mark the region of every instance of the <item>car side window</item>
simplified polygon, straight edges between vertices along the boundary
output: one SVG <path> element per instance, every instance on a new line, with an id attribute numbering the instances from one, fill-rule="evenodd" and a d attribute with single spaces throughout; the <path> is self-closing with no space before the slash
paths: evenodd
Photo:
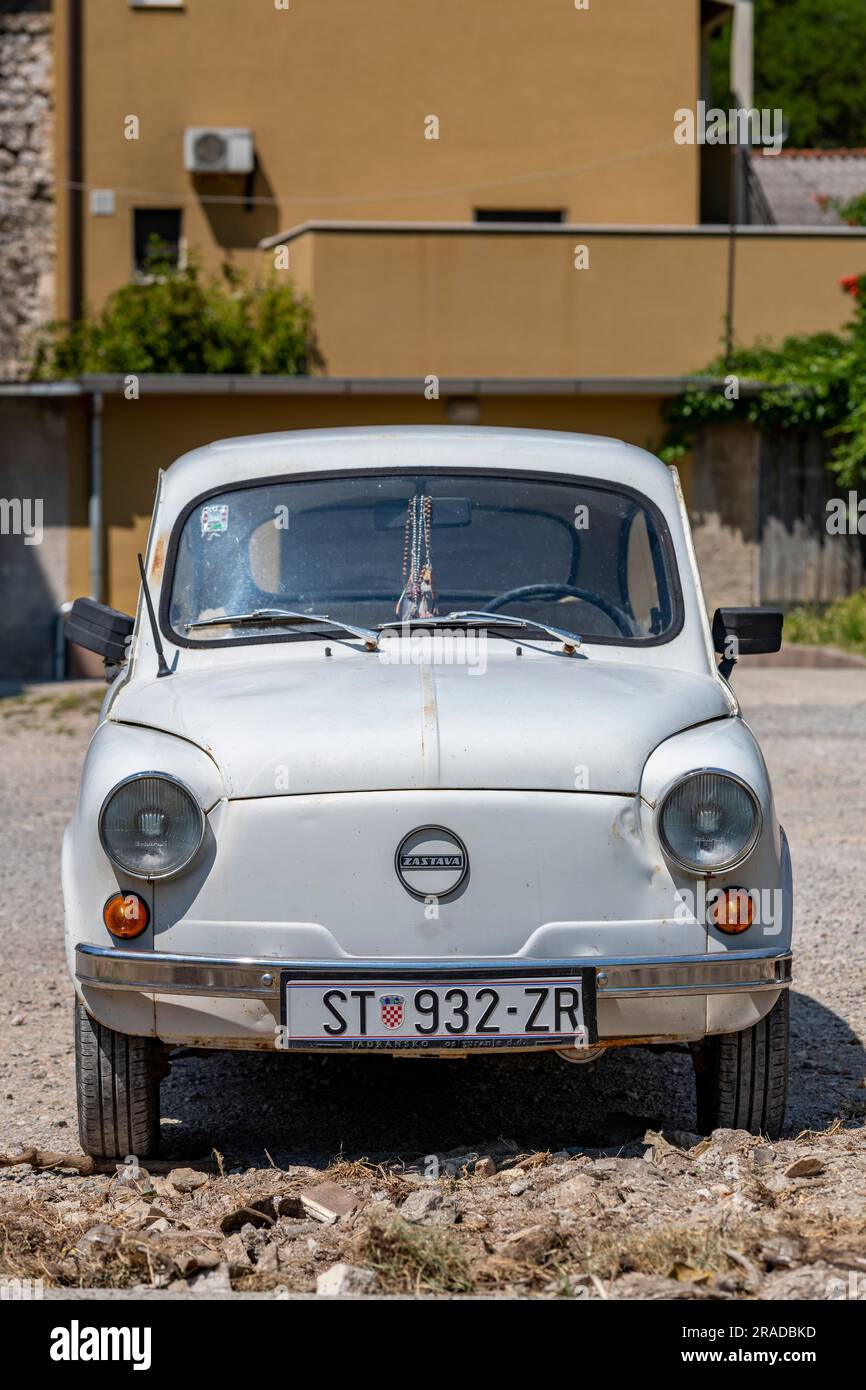
<path id="1" fill-rule="evenodd" d="M 661 606 L 658 581 L 647 521 L 647 515 L 643 509 L 636 509 L 629 523 L 626 546 L 626 583 L 624 587 L 633 615 L 643 630 L 655 632 L 659 630 Z"/>

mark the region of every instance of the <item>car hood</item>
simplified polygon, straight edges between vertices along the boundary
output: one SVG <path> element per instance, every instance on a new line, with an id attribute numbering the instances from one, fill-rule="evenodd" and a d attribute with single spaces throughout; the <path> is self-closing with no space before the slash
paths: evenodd
<path id="1" fill-rule="evenodd" d="M 165 680 L 132 681 L 119 691 L 109 711 L 110 719 L 169 732 L 205 748 L 221 769 L 229 798 L 422 788 L 513 789 L 636 793 L 645 759 L 657 744 L 680 730 L 734 713 L 734 703 L 720 682 L 708 674 L 528 650 L 519 658 L 512 643 L 489 644 L 486 670 L 447 664 L 386 665 L 376 655 L 338 648 L 329 660 L 318 642 L 263 661 L 182 671 Z"/>

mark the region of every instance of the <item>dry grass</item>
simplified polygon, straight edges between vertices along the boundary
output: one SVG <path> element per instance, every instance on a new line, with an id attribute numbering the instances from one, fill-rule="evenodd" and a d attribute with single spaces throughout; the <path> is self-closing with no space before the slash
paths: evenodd
<path id="1" fill-rule="evenodd" d="M 140 1237 L 123 1233 L 117 1245 L 111 1250 L 75 1251 L 81 1231 L 63 1225 L 51 1204 L 34 1197 L 25 1204 L 0 1210 L 0 1275 L 7 1278 L 42 1279 L 47 1286 L 120 1288 L 141 1282 L 150 1283 L 155 1274 L 170 1271 L 172 1263 L 154 1244 Z"/>
<path id="2" fill-rule="evenodd" d="M 385 1291 L 414 1293 L 425 1291 L 439 1294 L 472 1292 L 475 1286 L 468 1259 L 454 1235 L 439 1228 L 416 1225 L 397 1216 L 385 1221 L 372 1221 L 356 1240 L 356 1255 L 360 1263 L 375 1271 Z"/>
<path id="3" fill-rule="evenodd" d="M 0 1195 L 0 1276 L 41 1280 L 49 1287 L 164 1286 L 215 1263 L 231 1262 L 234 1288 L 268 1290 L 284 1286 L 308 1293 L 329 1264 L 342 1260 L 372 1269 L 383 1293 L 453 1296 L 476 1292 L 571 1297 L 582 1288 L 600 1296 L 623 1275 L 670 1277 L 711 1296 L 755 1297 L 775 1260 L 762 1258 L 762 1245 L 790 1236 L 796 1266 L 825 1261 L 843 1268 L 866 1268 L 866 1221 L 849 1180 L 845 1206 L 834 1212 L 836 1188 L 802 1183 L 771 1193 L 755 1175 L 744 1176 L 740 1193 L 746 1205 L 722 1197 L 711 1206 L 694 1205 L 690 1173 L 680 1174 L 687 1210 L 653 1213 L 644 1205 L 638 1216 L 625 1205 L 598 1210 L 584 1201 L 563 1211 L 553 1203 L 540 1163 L 535 1197 L 518 1210 L 503 1191 L 501 1178 L 440 1179 L 436 1192 L 455 1199 L 459 1218 L 452 1226 L 409 1221 L 395 1209 L 420 1186 L 417 1175 L 367 1161 L 338 1159 L 327 1170 L 262 1168 L 237 1175 L 214 1176 L 194 1196 L 178 1195 L 161 1175 L 131 1193 L 119 1192 L 117 1177 L 39 1174 L 37 1191 L 9 1185 Z M 302 1215 L 300 1192 L 325 1178 L 338 1183 L 360 1198 L 361 1211 L 335 1224 L 292 1229 Z M 254 1267 L 246 1269 L 226 1252 L 226 1235 L 248 1219 L 260 1229 L 245 1244 Z M 152 1197 L 169 1214 L 170 1230 L 142 1229 L 130 1206 Z M 862 1136 L 832 1129 L 827 1146 L 839 1158 L 860 1158 Z M 111 1230 L 83 1239 L 82 1233 L 102 1224 Z M 804 1151 L 788 1142 L 785 1161 Z M 266 1210 L 274 1214 L 267 1222 L 254 1219 Z"/>
<path id="4" fill-rule="evenodd" d="M 385 1197 L 396 1203 L 402 1201 L 412 1189 L 412 1185 L 406 1182 L 400 1174 L 382 1164 L 373 1164 L 367 1157 L 352 1161 L 339 1159 L 330 1164 L 323 1176 L 329 1181 L 355 1189 L 359 1187 L 366 1189 L 365 1196 L 369 1197 L 375 1191 L 384 1193 Z"/>
<path id="5" fill-rule="evenodd" d="M 784 1236 L 803 1241 L 801 1263 L 824 1259 L 831 1245 L 843 1245 L 847 1251 L 857 1253 L 866 1251 L 866 1222 L 832 1219 L 827 1212 L 817 1212 L 804 1219 L 791 1213 L 784 1218 L 757 1218 L 754 1214 L 734 1221 L 729 1217 L 719 1220 L 637 1230 L 591 1231 L 569 1240 L 568 1259 L 561 1262 L 572 1278 L 576 1273 L 610 1280 L 629 1272 L 712 1282 L 718 1276 L 744 1271 L 744 1262 L 764 1269 L 759 1253 L 765 1243 Z"/>
<path id="6" fill-rule="evenodd" d="M 105 695 L 105 686 L 101 682 L 97 687 L 90 689 L 73 691 L 63 695 L 53 701 L 50 712 L 53 717 L 72 712 L 95 716 L 99 711 Z"/>
<path id="7" fill-rule="evenodd" d="M 25 728 L 45 729 L 58 734 L 76 734 L 86 730 L 97 718 L 106 690 L 102 682 L 69 688 L 45 686 L 27 689 L 17 695 L 0 698 L 0 718 L 8 730 L 14 733 Z"/>
<path id="8" fill-rule="evenodd" d="M 689 1269 L 711 1276 L 727 1273 L 734 1263 L 727 1252 L 732 1249 L 744 1254 L 761 1243 L 761 1234 L 752 1223 L 739 1229 L 726 1225 L 688 1225 L 635 1231 L 593 1232 L 572 1244 L 570 1250 L 581 1272 L 609 1280 L 628 1272 L 676 1277 L 676 1269 Z"/>
<path id="9" fill-rule="evenodd" d="M 804 1130 L 798 1133 L 795 1139 L 795 1143 L 807 1143 L 816 1140 L 834 1136 L 842 1131 L 844 1127 L 843 1121 L 841 1117 L 836 1117 L 824 1130 L 818 1131 L 810 1129 Z"/>

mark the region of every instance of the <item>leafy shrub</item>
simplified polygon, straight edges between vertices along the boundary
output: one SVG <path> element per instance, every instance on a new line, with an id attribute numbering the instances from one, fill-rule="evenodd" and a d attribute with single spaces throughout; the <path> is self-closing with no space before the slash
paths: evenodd
<path id="1" fill-rule="evenodd" d="M 789 148 L 856 148 L 863 144 L 864 108 L 866 104 L 866 67 L 862 61 L 866 36 L 866 7 L 861 0 L 756 0 L 754 41 L 755 107 L 784 109 Z M 710 46 L 713 104 L 729 105 L 731 25 L 727 22 Z"/>
<path id="2" fill-rule="evenodd" d="M 779 347 L 762 343 L 750 348 L 737 348 L 730 359 L 718 358 L 697 375 L 717 379 L 731 376 L 766 383 L 765 389 L 730 400 L 717 386 L 696 384 L 665 407 L 666 434 L 661 454 L 670 463 L 691 448 L 697 431 L 704 425 L 745 419 L 757 425 L 795 428 L 818 427 L 834 442 L 830 463 L 843 485 L 852 485 L 866 475 L 866 276 L 851 275 L 839 282 L 842 289 L 856 300 L 855 316 L 841 335 L 828 332 L 785 339 Z"/>
<path id="3" fill-rule="evenodd" d="M 147 281 L 129 283 L 111 294 L 100 311 L 88 311 L 80 323 L 55 322 L 41 329 L 35 341 L 31 377 L 41 381 L 85 374 L 114 373 L 132 374 L 169 373 L 303 374 L 321 362 L 314 341 L 311 305 L 283 278 L 256 279 L 227 265 L 214 274 L 205 274 L 195 256 L 181 269 L 155 256 Z"/>

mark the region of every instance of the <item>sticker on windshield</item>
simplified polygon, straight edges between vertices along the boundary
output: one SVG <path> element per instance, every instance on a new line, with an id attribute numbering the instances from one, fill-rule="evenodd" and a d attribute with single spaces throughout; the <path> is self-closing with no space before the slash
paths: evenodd
<path id="1" fill-rule="evenodd" d="M 227 532 L 228 524 L 229 508 L 228 504 L 215 504 L 202 507 L 201 515 L 201 536 L 208 536 L 221 534 Z"/>

